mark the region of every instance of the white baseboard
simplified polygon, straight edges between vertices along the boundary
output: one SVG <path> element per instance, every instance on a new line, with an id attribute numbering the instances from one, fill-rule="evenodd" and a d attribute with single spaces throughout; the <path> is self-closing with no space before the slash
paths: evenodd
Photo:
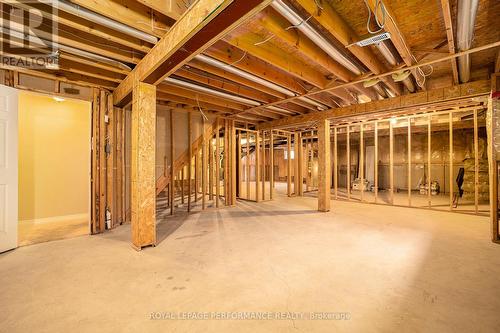
<path id="1" fill-rule="evenodd" d="M 62 222 L 70 220 L 89 220 L 89 215 L 88 213 L 84 213 L 82 214 L 74 214 L 70 215 L 58 216 L 44 218 L 25 220 L 20 220 L 19 223 L 41 224 L 47 223 Z"/>

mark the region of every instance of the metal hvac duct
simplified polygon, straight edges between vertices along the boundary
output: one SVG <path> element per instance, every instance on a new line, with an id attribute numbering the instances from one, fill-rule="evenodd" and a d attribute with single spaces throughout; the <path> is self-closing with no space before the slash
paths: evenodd
<path id="1" fill-rule="evenodd" d="M 478 5 L 478 0 L 459 0 L 458 3 L 457 26 L 457 45 L 458 51 L 465 51 L 470 49 L 472 45 L 473 34 Z M 469 82 L 470 78 L 470 55 L 469 54 L 458 57 L 458 64 L 459 78 L 461 83 Z"/>

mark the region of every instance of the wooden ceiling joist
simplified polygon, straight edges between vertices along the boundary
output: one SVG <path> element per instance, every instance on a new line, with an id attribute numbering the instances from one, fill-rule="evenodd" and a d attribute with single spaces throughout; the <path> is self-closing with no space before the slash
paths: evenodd
<path id="1" fill-rule="evenodd" d="M 177 21 L 187 8 L 184 1 L 178 0 L 135 0 L 161 13 L 166 16 L 171 18 Z"/>
<path id="2" fill-rule="evenodd" d="M 270 88 L 263 86 L 252 81 L 235 74 L 228 72 L 224 70 L 199 61 L 195 59 L 189 63 L 189 66 L 196 68 L 205 72 L 231 81 L 254 89 L 272 96 L 280 98 L 286 98 L 286 95 Z"/>
<path id="3" fill-rule="evenodd" d="M 220 0 L 216 1 L 210 0 L 199 0 L 189 8 L 179 20 L 152 49 L 123 81 L 113 94 L 114 104 L 119 105 L 129 101 L 134 81 L 137 80 L 156 85 L 192 59 L 195 55 L 203 51 L 224 35 L 269 4 L 271 0 Z"/>
<path id="4" fill-rule="evenodd" d="M 253 33 L 246 33 L 244 34 L 228 38 L 228 42 L 232 45 L 278 68 L 289 73 L 298 79 L 307 82 L 315 87 L 323 88 L 327 85 L 328 81 L 322 74 L 292 55 L 287 53 L 270 43 L 258 44 L 263 41 L 260 36 Z"/>
<path id="5" fill-rule="evenodd" d="M 169 29 L 167 17 L 134 0 L 71 0 L 71 2 L 77 5 L 121 23 L 157 37 L 162 37 Z"/>
<path id="6" fill-rule="evenodd" d="M 298 3 L 315 19 L 339 41 L 346 47 L 358 41 L 359 37 L 355 32 L 333 8 L 329 3 L 323 1 L 321 11 L 318 12 L 316 3 L 314 1 L 306 0 L 297 0 Z M 375 74 L 379 74 L 386 71 L 385 67 L 368 47 L 362 47 L 355 45 L 349 46 L 349 51 L 365 65 L 370 70 Z M 383 80 L 396 95 L 401 95 L 402 92 L 401 87 L 390 78 L 384 77 Z"/>
<path id="7" fill-rule="evenodd" d="M 441 0 L 441 5 L 443 16 L 444 21 L 446 29 L 447 40 L 448 44 L 449 54 L 455 54 L 455 46 L 453 26 L 449 0 Z M 455 84 L 459 84 L 459 78 L 458 73 L 457 60 L 454 58 L 450 60 L 452 71 L 453 81 Z"/>
<path id="8" fill-rule="evenodd" d="M 258 24 L 263 27 L 275 36 L 290 46 L 295 48 L 302 54 L 328 71 L 340 79 L 345 82 L 352 80 L 354 77 L 352 73 L 329 56 L 301 32 L 296 29 L 287 29 L 291 24 L 270 7 L 269 7 L 263 12 L 267 14 L 264 15 L 259 19 Z"/>

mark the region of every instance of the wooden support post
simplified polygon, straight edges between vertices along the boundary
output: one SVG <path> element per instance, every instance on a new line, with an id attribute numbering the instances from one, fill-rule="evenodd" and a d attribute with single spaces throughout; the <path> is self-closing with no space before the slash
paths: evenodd
<path id="1" fill-rule="evenodd" d="M 229 120 L 225 119 L 224 122 L 224 191 L 225 205 L 228 206 L 230 205 L 229 200 L 229 193 L 228 189 L 229 185 L 229 175 L 228 177 L 229 169 L 229 157 L 228 152 L 229 148 L 228 145 L 229 139 L 228 141 L 229 133 L 229 125 L 228 127 Z"/>
<path id="2" fill-rule="evenodd" d="M 131 138 L 132 145 L 131 162 L 131 202 L 132 220 L 131 224 L 132 234 L 132 243 L 134 248 L 139 249 L 145 246 L 155 245 L 156 241 L 156 202 L 155 159 L 156 131 L 156 86 L 140 82 L 134 82 L 133 91 Z"/>
<path id="3" fill-rule="evenodd" d="M 360 201 L 363 202 L 364 200 L 364 149 L 364 132 L 363 123 L 360 123 L 360 160 L 358 161 L 359 165 L 360 175 L 361 184 L 360 195 Z"/>
<path id="4" fill-rule="evenodd" d="M 374 202 L 377 203 L 378 197 L 378 123 L 379 122 L 375 121 L 374 126 L 374 164 L 375 162 L 374 169 Z"/>
<path id="5" fill-rule="evenodd" d="M 174 139 L 174 120 L 173 115 L 174 111 L 172 109 L 170 112 L 170 144 L 171 142 L 170 149 L 170 190 L 169 192 L 170 196 L 169 201 L 170 199 L 170 214 L 173 215 L 174 213 L 175 187 L 175 166 L 174 159 L 175 161 Z"/>
<path id="6" fill-rule="evenodd" d="M 427 169 L 427 185 L 428 205 L 430 209 L 432 204 L 431 193 L 431 158 L 432 148 L 431 146 L 432 142 L 431 121 L 432 116 L 430 114 L 428 117 L 428 145 L 427 158 L 428 162 Z"/>
<path id="7" fill-rule="evenodd" d="M 498 164 L 494 145 L 493 115 L 493 101 L 491 97 L 488 99 L 487 118 L 486 122 L 487 130 L 487 138 L 488 140 L 487 144 L 488 154 L 489 176 L 490 209 L 491 233 L 491 238 L 493 242 L 500 242 L 498 212 Z M 498 104 L 498 101 L 494 102 Z"/>
<path id="8" fill-rule="evenodd" d="M 346 141 L 347 161 L 347 184 L 346 182 L 347 190 L 347 197 L 349 201 L 351 198 L 351 168 L 350 139 L 350 128 L 349 124 L 346 128 L 346 134 L 347 136 Z"/>
<path id="9" fill-rule="evenodd" d="M 237 196 L 242 199 L 242 182 L 244 171 L 243 173 L 242 152 L 242 146 L 241 142 L 242 138 L 242 133 L 239 129 L 236 133 L 237 141 L 237 149 L 236 154 L 238 166 L 238 172 L 237 170 L 238 180 L 238 191 Z"/>
<path id="10" fill-rule="evenodd" d="M 274 187 L 274 133 L 272 129 L 270 131 L 270 197 L 271 201 L 273 199 Z"/>
<path id="11" fill-rule="evenodd" d="M 188 184 L 188 204 L 187 211 L 190 213 L 191 209 L 192 181 L 192 158 L 193 154 L 192 149 L 192 115 L 190 111 L 188 114 L 188 168 L 187 172 Z"/>
<path id="12" fill-rule="evenodd" d="M 258 130 L 255 134 L 255 183 L 256 181 L 255 188 L 256 200 L 254 201 L 259 202 L 260 200 L 260 175 L 261 177 L 260 169 L 260 134 Z"/>
<path id="13" fill-rule="evenodd" d="M 390 126 L 389 125 L 390 131 L 390 139 L 389 137 L 390 143 L 390 171 L 389 169 L 390 177 L 390 202 L 392 206 L 394 203 L 394 132 L 392 120 L 392 118 L 389 122 Z"/>
<path id="14" fill-rule="evenodd" d="M 407 119 L 408 123 L 407 142 L 407 147 L 408 153 L 407 151 L 408 161 L 408 190 L 408 206 L 411 206 L 411 195 L 412 179 L 411 175 L 412 167 L 412 157 L 411 153 L 412 149 L 411 150 L 412 145 L 411 140 L 411 119 L 413 118 L 408 117 Z"/>
<path id="15" fill-rule="evenodd" d="M 289 133 L 287 136 L 287 196 L 290 197 L 292 193 L 291 188 L 292 184 L 291 179 L 292 170 L 291 169 L 292 164 L 291 163 L 291 137 Z"/>
<path id="16" fill-rule="evenodd" d="M 474 188 L 475 190 L 474 195 L 475 201 L 474 199 L 475 205 L 475 211 L 476 215 L 478 213 L 479 195 L 479 153 L 478 130 L 478 119 L 477 108 L 474 112 L 474 164 L 475 184 Z"/>
<path id="17" fill-rule="evenodd" d="M 122 160 L 121 167 L 122 180 L 121 187 L 121 209 L 122 223 L 126 221 L 127 217 L 126 216 L 126 178 L 126 160 L 125 156 L 126 144 L 125 138 L 126 126 L 126 118 L 125 111 L 126 110 L 122 109 L 121 116 L 122 120 L 121 127 L 121 136 L 122 146 L 121 155 Z"/>
<path id="18" fill-rule="evenodd" d="M 216 207 L 219 208 L 220 194 L 220 132 L 219 134 L 220 128 L 220 120 L 218 117 L 216 120 L 216 129 L 215 133 L 216 145 L 216 153 L 215 164 L 216 168 L 215 170 L 216 175 L 215 179 L 216 183 Z"/>
<path id="19" fill-rule="evenodd" d="M 453 202 L 454 186 L 453 165 L 453 114 L 451 111 L 449 114 L 449 199 L 450 211 L 454 210 L 453 209 Z"/>
<path id="20" fill-rule="evenodd" d="M 321 120 L 318 126 L 318 197 L 318 210 L 322 212 L 326 212 L 330 210 L 330 186 L 331 180 L 330 175 L 331 175 L 330 152 L 330 120 Z"/>
<path id="21" fill-rule="evenodd" d="M 307 193 L 310 189 L 310 172 L 309 172 L 311 168 L 310 148 L 310 138 L 307 138 L 305 139 L 306 143 L 305 149 L 306 159 L 306 191 Z"/>
<path id="22" fill-rule="evenodd" d="M 202 209 L 205 210 L 206 208 L 206 201 L 207 171 L 207 139 L 205 135 L 206 126 L 204 117 L 202 123 L 202 153 L 201 182 L 201 189 Z"/>

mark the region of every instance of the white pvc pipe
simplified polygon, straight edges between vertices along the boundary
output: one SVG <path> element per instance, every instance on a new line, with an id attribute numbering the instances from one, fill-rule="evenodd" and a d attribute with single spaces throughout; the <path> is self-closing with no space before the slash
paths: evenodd
<path id="1" fill-rule="evenodd" d="M 301 31 L 313 42 L 334 59 L 355 74 L 360 76 L 361 72 L 357 66 L 323 37 L 293 10 L 286 5 L 280 0 L 274 0 L 271 4 L 271 6 L 288 20 L 291 24 L 295 26 Z"/>
<path id="2" fill-rule="evenodd" d="M 91 11 L 69 2 L 62 0 L 57 0 L 57 8 L 61 10 L 76 16 L 81 17 L 92 22 L 102 25 L 114 30 L 121 32 L 148 42 L 154 44 L 156 44 L 158 40 L 156 37 L 124 24 L 113 20 L 109 18 L 99 14 Z"/>
<path id="3" fill-rule="evenodd" d="M 165 79 L 165 82 L 180 86 L 188 89 L 192 89 L 201 92 L 228 99 L 239 103 L 246 104 L 254 106 L 259 106 L 262 104 L 253 100 L 230 94 L 215 90 L 209 88 L 173 78 L 169 77 Z"/>

